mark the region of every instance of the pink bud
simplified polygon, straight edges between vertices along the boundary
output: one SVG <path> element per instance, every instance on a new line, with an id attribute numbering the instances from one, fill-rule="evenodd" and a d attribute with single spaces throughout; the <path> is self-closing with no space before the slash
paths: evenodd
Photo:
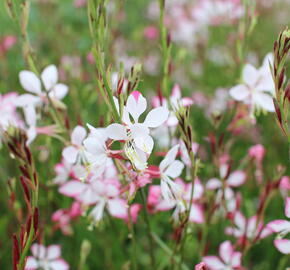
<path id="1" fill-rule="evenodd" d="M 287 176 L 283 176 L 281 179 L 280 184 L 280 188 L 284 190 L 290 190 L 290 178 Z"/>
<path id="2" fill-rule="evenodd" d="M 206 270 L 207 268 L 205 263 L 203 262 L 200 263 L 195 266 L 195 270 Z"/>
<path id="3" fill-rule="evenodd" d="M 255 158 L 258 162 L 261 162 L 263 159 L 265 155 L 265 151 L 266 153 L 264 146 L 260 144 L 256 144 L 258 145 L 255 145 L 250 148 L 248 153 L 251 158 Z"/>
<path id="4" fill-rule="evenodd" d="M 154 26 L 147 26 L 149 27 L 145 27 L 144 31 L 144 35 L 146 39 L 151 40 L 156 40 L 158 36 L 158 29 Z"/>

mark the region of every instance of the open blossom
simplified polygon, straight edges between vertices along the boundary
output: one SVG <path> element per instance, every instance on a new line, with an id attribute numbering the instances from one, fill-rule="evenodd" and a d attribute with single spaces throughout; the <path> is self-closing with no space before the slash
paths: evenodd
<path id="1" fill-rule="evenodd" d="M 278 235 L 274 242 L 275 247 L 282 253 L 286 254 L 290 254 L 290 239 L 284 239 L 283 237 L 290 233 L 290 221 L 281 219 L 279 220 L 275 220 L 271 222 L 266 226 L 276 233 L 278 233 Z M 290 219 L 290 197 L 286 197 L 285 208 L 285 216 Z"/>
<path id="2" fill-rule="evenodd" d="M 82 211 L 81 206 L 79 202 L 74 202 L 69 209 L 60 209 L 53 213 L 52 217 L 52 221 L 55 222 L 56 222 L 56 227 L 61 229 L 62 233 L 66 235 L 70 235 L 73 233 L 71 225 L 71 221 L 76 218 L 82 214 Z"/>
<path id="3" fill-rule="evenodd" d="M 139 123 L 139 118 L 145 111 L 147 107 L 147 102 L 140 92 L 134 91 L 128 98 L 123 114 L 123 119 L 124 125 L 119 124 L 115 123 L 108 126 L 107 131 L 108 137 L 114 140 L 125 141 L 125 152 L 127 156 L 136 168 L 140 170 L 144 170 L 147 166 L 146 161 L 147 160 L 146 155 L 150 155 L 152 151 L 154 144 L 152 137 L 150 135 L 150 128 L 155 128 L 159 126 L 165 122 L 168 116 L 168 110 L 164 107 L 159 107 L 152 110 L 148 113 L 143 123 Z M 133 121 L 131 121 L 130 116 L 131 116 Z"/>
<path id="4" fill-rule="evenodd" d="M 250 106 L 252 114 L 255 108 L 261 108 L 267 111 L 271 112 L 275 112 L 274 104 L 272 98 L 275 89 L 269 65 L 269 63 L 273 63 L 273 54 L 268 54 L 265 58 L 262 67 L 256 69 L 252 64 L 246 64 L 243 70 L 242 78 L 243 80 L 242 84 L 240 84 L 230 89 L 230 94 L 233 99 L 240 101 Z"/>
<path id="5" fill-rule="evenodd" d="M 71 143 L 72 145 L 67 147 L 63 149 L 62 154 L 63 158 L 69 163 L 73 164 L 77 162 L 83 161 L 85 158 L 84 153 L 84 149 L 82 144 L 87 134 L 87 133 L 84 127 L 80 126 L 76 126 L 72 132 L 71 137 Z"/>
<path id="6" fill-rule="evenodd" d="M 69 266 L 67 262 L 61 258 L 61 250 L 59 245 L 51 245 L 47 247 L 44 246 L 40 244 L 33 244 L 31 247 L 31 251 L 33 256 L 29 256 L 27 259 L 26 265 L 25 266 L 25 270 L 35 270 L 41 268 L 39 269 L 50 270 L 68 270 Z"/>
<path id="7" fill-rule="evenodd" d="M 36 74 L 30 71 L 24 70 L 19 73 L 20 84 L 25 90 L 32 94 L 24 94 L 19 97 L 17 102 L 18 106 L 24 107 L 25 106 L 32 105 L 37 106 L 41 104 L 47 100 L 47 93 L 52 100 L 61 100 L 67 95 L 68 91 L 68 87 L 64 84 L 58 83 L 58 75 L 57 68 L 53 65 L 49 65 L 51 66 L 46 67 L 41 74 L 41 79 L 38 78 Z M 42 84 L 44 87 L 45 91 L 42 90 Z"/>
<path id="8" fill-rule="evenodd" d="M 177 199 L 177 200 L 181 198 L 181 193 L 182 191 L 179 185 L 172 180 L 172 179 L 177 178 L 181 174 L 184 167 L 184 165 L 181 161 L 177 160 L 176 159 L 177 153 L 178 155 L 179 145 L 175 146 L 169 150 L 165 157 L 161 162 L 159 166 L 160 175 L 161 183 L 160 183 L 162 195 L 164 199 L 168 201 L 172 199 L 174 200 Z"/>
<path id="9" fill-rule="evenodd" d="M 1 114 L 0 121 L 0 128 L 4 129 L 5 130 L 9 125 L 21 127 L 23 124 L 19 115 L 16 110 L 16 101 L 18 97 L 18 94 L 13 92 L 1 95 L 0 93 L 0 116 Z"/>
<path id="10" fill-rule="evenodd" d="M 233 270 L 241 268 L 241 259 L 242 255 L 241 252 L 236 252 L 233 247 L 230 241 L 226 241 L 222 243 L 221 242 L 219 249 L 219 256 L 204 256 L 203 261 L 210 270 Z"/>
<path id="11" fill-rule="evenodd" d="M 234 215 L 234 217 L 233 221 L 235 226 L 233 227 L 227 227 L 225 230 L 226 234 L 231 235 L 232 235 L 237 238 L 240 238 L 245 237 L 250 240 L 255 240 L 256 238 L 261 239 L 266 237 L 272 233 L 272 232 L 273 231 L 266 227 L 264 227 L 262 222 L 258 223 L 257 216 L 253 216 L 248 219 L 245 218 L 241 212 L 237 211 Z"/>

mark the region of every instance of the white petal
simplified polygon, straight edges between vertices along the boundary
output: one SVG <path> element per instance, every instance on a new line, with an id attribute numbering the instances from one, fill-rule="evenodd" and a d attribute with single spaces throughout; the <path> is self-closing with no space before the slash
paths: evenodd
<path id="1" fill-rule="evenodd" d="M 60 193 L 65 195 L 69 197 L 75 197 L 82 193 L 85 190 L 86 186 L 87 185 L 79 181 L 69 181 L 60 187 L 59 190 Z"/>
<path id="2" fill-rule="evenodd" d="M 258 80 L 259 78 L 259 73 L 257 69 L 252 65 L 250 64 L 246 64 L 243 70 L 243 79 L 246 84 L 250 86 L 254 86 Z"/>
<path id="3" fill-rule="evenodd" d="M 33 257 L 31 256 L 30 255 L 27 259 L 25 266 L 25 270 L 34 270 L 38 268 L 38 264 L 37 260 Z"/>
<path id="4" fill-rule="evenodd" d="M 144 126 L 145 125 L 148 127 L 155 128 L 161 125 L 167 120 L 169 113 L 168 109 L 164 107 L 159 107 L 152 110 L 148 113 L 144 122 Z"/>
<path id="5" fill-rule="evenodd" d="M 44 69 L 41 75 L 41 78 L 43 83 L 46 90 L 50 90 L 56 84 L 58 80 L 58 74 L 56 66 L 52 65 L 50 65 Z"/>
<path id="6" fill-rule="evenodd" d="M 30 126 L 35 126 L 36 124 L 36 112 L 34 106 L 29 105 L 31 106 L 26 106 L 24 109 L 24 114 L 26 123 Z"/>
<path id="7" fill-rule="evenodd" d="M 46 253 L 46 249 L 43 245 L 39 244 L 34 244 L 31 246 L 31 250 L 34 257 L 41 259 L 45 258 Z"/>
<path id="8" fill-rule="evenodd" d="M 204 217 L 202 207 L 200 205 L 193 203 L 191 207 L 190 215 L 189 216 L 189 220 L 192 222 L 198 223 L 199 224 L 204 222 Z"/>
<path id="9" fill-rule="evenodd" d="M 134 143 L 135 141 L 136 146 L 144 152 L 148 154 L 151 154 L 154 144 L 154 142 L 151 136 L 147 135 L 146 136 L 138 137 L 134 138 Z"/>
<path id="10" fill-rule="evenodd" d="M 237 170 L 230 174 L 229 178 L 227 180 L 227 184 L 232 187 L 236 187 L 240 186 L 245 182 L 246 178 L 246 174 L 242 171 Z"/>
<path id="11" fill-rule="evenodd" d="M 15 105 L 19 107 L 32 106 L 36 106 L 42 103 L 42 101 L 40 97 L 34 95 L 28 94 L 24 94 L 17 97 Z"/>
<path id="12" fill-rule="evenodd" d="M 274 108 L 273 98 L 269 95 L 265 93 L 261 92 L 255 92 L 253 95 L 253 99 L 255 103 L 256 104 L 265 110 L 271 112 L 275 112 L 275 106 Z"/>
<path id="13" fill-rule="evenodd" d="M 244 216 L 239 212 L 236 212 L 234 217 L 234 221 L 237 227 L 241 229 L 241 230 L 245 230 L 246 226 L 246 220 Z"/>
<path id="14" fill-rule="evenodd" d="M 49 93 L 49 96 L 53 98 L 55 98 L 59 100 L 63 99 L 67 94 L 68 92 L 68 86 L 64 84 L 56 84 Z"/>
<path id="15" fill-rule="evenodd" d="M 177 160 L 176 160 L 172 162 L 169 166 L 164 172 L 164 174 L 170 177 L 175 178 L 179 176 L 181 175 L 179 174 L 181 174 L 184 167 L 184 165 L 181 161 Z"/>
<path id="16" fill-rule="evenodd" d="M 222 243 L 219 248 L 219 254 L 223 261 L 227 264 L 229 264 L 231 260 L 233 252 L 233 248 L 230 242 L 231 241 L 226 241 Z"/>
<path id="17" fill-rule="evenodd" d="M 86 150 L 90 153 L 94 155 L 96 155 L 103 154 L 105 151 L 104 147 L 100 143 L 100 142 L 97 138 L 93 137 L 88 137 L 90 138 L 85 139 L 83 143 L 85 147 Z"/>
<path id="18" fill-rule="evenodd" d="M 120 124 L 115 124 L 117 123 L 109 125 L 106 129 L 107 135 L 107 136 L 112 139 L 115 140 L 126 140 L 128 139 L 126 129 L 126 127 Z"/>
<path id="19" fill-rule="evenodd" d="M 125 200 L 124 200 L 117 198 L 115 199 L 109 200 L 108 205 L 108 209 L 111 215 L 115 217 L 125 219 L 128 215 L 128 208 L 126 203 Z"/>
<path id="20" fill-rule="evenodd" d="M 49 264 L 52 269 L 53 270 L 68 270 L 69 268 L 69 266 L 67 262 L 62 259 L 58 259 L 56 260 L 55 260 L 51 262 L 49 263 L 51 264 Z"/>
<path id="21" fill-rule="evenodd" d="M 230 96 L 234 99 L 238 101 L 245 101 L 249 96 L 250 92 L 248 88 L 244 85 L 242 85 L 240 84 L 230 89 Z"/>
<path id="22" fill-rule="evenodd" d="M 212 270 L 222 270 L 226 269 L 226 265 L 224 265 L 218 257 L 214 256 L 207 256 L 203 258 L 203 263 L 204 261 L 206 265 Z"/>
<path id="23" fill-rule="evenodd" d="M 231 262 L 232 266 L 237 268 L 241 266 L 241 260 L 242 256 L 241 252 L 234 252 L 232 255 Z"/>
<path id="24" fill-rule="evenodd" d="M 45 252 L 47 252 L 46 257 L 48 260 L 51 260 L 59 258 L 61 254 L 61 250 L 59 245 L 51 245 L 47 247 L 47 251 Z"/>
<path id="25" fill-rule="evenodd" d="M 65 160 L 69 163 L 71 164 L 75 163 L 78 155 L 78 151 L 75 147 L 71 146 L 67 146 L 69 147 L 64 148 L 62 152 L 62 155 Z"/>
<path id="26" fill-rule="evenodd" d="M 146 110 L 147 106 L 147 102 L 140 92 L 136 91 L 133 91 L 128 98 L 126 105 L 126 110 L 130 113 L 133 118 L 135 122 L 138 122 L 139 116 Z"/>
<path id="27" fill-rule="evenodd" d="M 149 133 L 150 132 L 148 127 L 147 127 L 143 124 L 136 123 L 138 124 L 133 124 L 130 126 L 131 136 L 132 138 L 144 136 L 147 136 Z"/>
<path id="28" fill-rule="evenodd" d="M 220 180 L 216 178 L 213 178 L 209 180 L 206 185 L 206 188 L 212 190 L 220 188 L 222 185 L 221 181 Z"/>
<path id="29" fill-rule="evenodd" d="M 269 228 L 273 231 L 277 233 L 279 233 L 283 231 L 287 231 L 289 230 L 290 232 L 290 222 L 285 220 L 275 220 L 271 222 L 267 225 L 267 228 Z"/>
<path id="30" fill-rule="evenodd" d="M 274 242 L 275 247 L 282 253 L 285 254 L 290 254 L 290 240 L 286 239 L 278 239 L 274 240 Z"/>
<path id="31" fill-rule="evenodd" d="M 163 160 L 161 162 L 159 166 L 160 170 L 163 171 L 164 171 L 166 167 L 172 163 L 175 159 L 177 155 L 179 149 L 179 145 L 176 145 L 170 149 Z"/>
<path id="32" fill-rule="evenodd" d="M 285 209 L 285 213 L 286 217 L 290 218 L 290 197 L 288 197 L 286 198 Z"/>
<path id="33" fill-rule="evenodd" d="M 33 72 L 24 70 L 26 71 L 20 71 L 19 76 L 20 82 L 22 86 L 26 91 L 36 94 L 40 94 L 41 92 L 41 83 L 37 76 Z"/>
<path id="34" fill-rule="evenodd" d="M 83 127 L 78 125 L 78 126 L 75 127 L 71 135 L 71 140 L 72 144 L 79 146 L 81 146 L 81 145 L 87 134 L 86 129 Z"/>

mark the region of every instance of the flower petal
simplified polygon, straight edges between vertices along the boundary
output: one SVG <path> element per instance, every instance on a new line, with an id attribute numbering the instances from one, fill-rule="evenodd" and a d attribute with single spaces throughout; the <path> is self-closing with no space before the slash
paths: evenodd
<path id="1" fill-rule="evenodd" d="M 66 183 L 59 188 L 59 192 L 69 197 L 77 197 L 79 194 L 83 193 L 86 187 L 86 184 L 82 183 L 83 182 L 73 180 Z"/>
<path id="2" fill-rule="evenodd" d="M 233 248 L 230 242 L 231 241 L 226 241 L 222 243 L 221 244 L 219 248 L 219 254 L 221 258 L 227 265 L 230 264 L 233 252 L 234 252 Z"/>
<path id="3" fill-rule="evenodd" d="M 224 265 L 220 259 L 218 257 L 214 256 L 207 256 L 203 258 L 203 260 L 208 267 L 212 270 L 222 270 L 226 269 L 226 265 Z"/>
<path id="4" fill-rule="evenodd" d="M 282 253 L 285 254 L 290 254 L 290 240 L 286 239 L 278 239 L 274 240 L 274 242 L 275 247 Z"/>
<path id="5" fill-rule="evenodd" d="M 277 233 L 279 233 L 285 230 L 289 230 L 290 232 L 290 222 L 285 220 L 275 220 L 273 221 L 269 223 L 268 222 L 267 228 L 268 228 Z"/>
<path id="6" fill-rule="evenodd" d="M 52 89 L 53 86 L 57 83 L 58 79 L 58 74 L 57 69 L 55 65 L 48 65 L 43 71 L 41 75 L 41 78 L 45 88 L 47 91 Z"/>
<path id="7" fill-rule="evenodd" d="M 21 86 L 27 91 L 36 94 L 40 94 L 41 92 L 41 83 L 38 77 L 33 72 L 24 70 L 19 73 L 19 77 Z"/>
<path id="8" fill-rule="evenodd" d="M 206 187 L 207 189 L 214 190 L 220 188 L 222 185 L 221 181 L 217 178 L 213 178 L 211 179 L 207 182 Z"/>
<path id="9" fill-rule="evenodd" d="M 128 138 L 126 130 L 126 127 L 120 124 L 115 124 L 117 123 L 109 125 L 106 129 L 107 135 L 107 136 L 112 139 L 115 140 L 127 140 Z"/>
<path id="10" fill-rule="evenodd" d="M 230 174 L 230 175 L 226 182 L 227 182 L 228 185 L 232 187 L 236 187 L 240 186 L 244 183 L 246 179 L 246 175 L 243 171 L 237 170 Z"/>
<path id="11" fill-rule="evenodd" d="M 232 98 L 237 101 L 245 101 L 249 96 L 250 92 L 248 88 L 244 85 L 241 84 L 236 86 L 232 88 L 231 88 L 229 93 Z"/>
<path id="12" fill-rule="evenodd" d="M 267 111 L 271 112 L 275 112 L 275 109 L 273 99 L 271 96 L 263 92 L 255 92 L 253 95 L 253 99 L 255 103 L 256 104 L 260 107 Z"/>
<path id="13" fill-rule="evenodd" d="M 246 84 L 250 86 L 254 86 L 259 78 L 259 73 L 257 69 L 252 65 L 251 64 L 247 64 L 244 66 L 243 73 L 243 79 Z"/>
<path id="14" fill-rule="evenodd" d="M 73 146 L 69 146 L 65 148 L 64 148 L 62 152 L 62 155 L 65 160 L 66 161 L 71 164 L 75 163 L 78 155 L 78 150 Z"/>
<path id="15" fill-rule="evenodd" d="M 47 251 L 45 252 L 47 252 L 46 257 L 48 260 L 53 260 L 59 258 L 61 255 L 61 250 L 59 245 L 51 245 L 47 247 Z"/>
<path id="16" fill-rule="evenodd" d="M 69 266 L 67 262 L 62 259 L 59 259 L 55 260 L 49 263 L 51 269 L 54 270 L 68 270 L 69 268 Z"/>
<path id="17" fill-rule="evenodd" d="M 43 245 L 39 244 L 33 244 L 31 247 L 31 251 L 34 257 L 41 259 L 44 259 L 46 254 L 46 249 Z"/>
<path id="18" fill-rule="evenodd" d="M 79 146 L 81 146 L 81 145 L 87 134 L 86 129 L 83 127 L 78 125 L 78 126 L 75 127 L 71 135 L 71 140 L 72 144 Z"/>
<path id="19" fill-rule="evenodd" d="M 137 123 L 140 116 L 146 109 L 147 107 L 147 102 L 140 92 L 136 91 L 135 91 L 131 93 L 127 100 L 126 107 L 126 109 L 128 112 L 133 118 L 135 122 L 136 123 Z"/>
<path id="20" fill-rule="evenodd" d="M 30 255 L 27 259 L 25 266 L 25 270 L 34 270 L 38 268 L 38 264 L 37 260 L 33 257 L 31 256 Z"/>
<path id="21" fill-rule="evenodd" d="M 161 162 L 159 166 L 160 170 L 160 171 L 164 171 L 166 167 L 172 163 L 175 159 L 177 155 L 179 147 L 179 145 L 176 145 L 170 149 L 163 160 Z"/>
<path id="22" fill-rule="evenodd" d="M 144 126 L 145 125 L 148 127 L 155 128 L 161 125 L 167 120 L 169 113 L 168 109 L 164 107 L 159 107 L 152 110 L 148 113 L 144 122 Z"/>
<path id="23" fill-rule="evenodd" d="M 191 207 L 190 215 L 189 216 L 189 220 L 192 222 L 200 224 L 204 222 L 204 216 L 202 207 L 199 204 L 193 203 Z"/>
<path id="24" fill-rule="evenodd" d="M 285 209 L 285 213 L 286 217 L 290 218 L 290 197 L 288 197 L 286 198 Z"/>
<path id="25" fill-rule="evenodd" d="M 147 154 L 151 154 L 154 144 L 154 142 L 151 136 L 147 135 L 146 136 L 138 137 L 135 138 L 134 141 L 137 147 Z"/>
<path id="26" fill-rule="evenodd" d="M 184 165 L 181 161 L 177 160 L 176 160 L 172 162 L 164 172 L 164 174 L 172 178 L 176 178 L 177 177 L 181 175 L 179 174 L 181 174 L 184 167 Z"/>
<path id="27" fill-rule="evenodd" d="M 68 92 L 68 86 L 64 84 L 56 84 L 49 93 L 49 95 L 51 98 L 55 98 L 59 100 L 63 99 L 67 94 Z"/>

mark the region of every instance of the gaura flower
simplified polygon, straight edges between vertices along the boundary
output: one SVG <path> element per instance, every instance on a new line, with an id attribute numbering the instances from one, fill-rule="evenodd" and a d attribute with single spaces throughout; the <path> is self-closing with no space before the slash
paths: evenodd
<path id="1" fill-rule="evenodd" d="M 62 155 L 65 160 L 69 163 L 73 164 L 77 162 L 80 162 L 85 160 L 84 151 L 82 144 L 87 134 L 87 133 L 84 127 L 80 126 L 76 126 L 72 132 L 71 137 L 71 144 L 73 145 L 64 148 L 62 152 Z"/>
<path id="2" fill-rule="evenodd" d="M 115 123 L 108 126 L 107 131 L 108 137 L 115 140 L 125 141 L 125 152 L 127 156 L 134 166 L 139 170 L 144 170 L 147 165 L 147 155 L 151 154 L 154 144 L 152 137 L 150 135 L 150 128 L 155 128 L 159 126 L 165 122 L 168 116 L 168 110 L 164 107 L 159 107 L 152 110 L 148 113 L 143 123 L 139 123 L 139 118 L 145 111 L 147 107 L 147 102 L 140 92 L 134 91 L 128 98 L 123 114 L 123 119 L 124 125 L 119 124 Z M 130 116 L 132 119 L 131 121 Z"/>
<path id="3" fill-rule="evenodd" d="M 30 71 L 24 70 L 19 73 L 19 77 L 21 86 L 28 92 L 33 94 L 24 94 L 19 97 L 17 102 L 18 106 L 25 107 L 23 106 L 32 105 L 37 106 L 43 103 L 46 99 L 46 93 L 42 89 L 42 84 L 51 99 L 56 100 L 61 100 L 67 95 L 68 91 L 68 87 L 64 84 L 58 83 L 58 74 L 56 66 L 52 65 L 47 66 L 40 75 L 41 79 L 38 78 L 36 74 Z"/>
<path id="4" fill-rule="evenodd" d="M 244 82 L 230 89 L 230 93 L 231 97 L 237 101 L 240 101 L 250 106 L 252 115 L 255 108 L 261 108 L 266 111 L 273 112 L 275 111 L 273 100 L 272 98 L 274 94 L 274 85 L 271 73 L 269 66 L 269 62 L 273 63 L 273 55 L 269 54 L 265 57 L 264 64 L 257 70 L 252 64 L 246 64 L 243 70 L 242 78 Z"/>
<path id="5" fill-rule="evenodd" d="M 241 268 L 241 259 L 242 255 L 241 252 L 236 252 L 233 247 L 229 240 L 222 243 L 221 244 L 219 248 L 219 257 L 215 256 L 204 256 L 203 261 L 210 270 L 233 270 Z"/>
<path id="6" fill-rule="evenodd" d="M 29 256 L 26 263 L 25 268 L 25 270 L 34 270 L 38 269 L 49 270 L 68 270 L 69 266 L 67 262 L 61 258 L 61 250 L 59 245 L 51 245 L 47 247 L 44 246 L 40 244 L 33 244 L 31 248 L 31 251 L 33 256 Z"/>
<path id="7" fill-rule="evenodd" d="M 184 165 L 181 161 L 177 160 L 176 161 L 177 152 L 178 154 L 179 145 L 177 145 L 175 146 L 169 150 L 165 157 L 161 162 L 159 166 L 160 175 L 161 181 L 160 186 L 161 184 L 161 190 L 163 198 L 168 201 L 171 200 L 180 200 L 182 191 L 180 186 L 171 179 L 177 178 L 181 174 L 184 167 Z"/>
<path id="8" fill-rule="evenodd" d="M 278 233 L 278 235 L 274 242 L 275 247 L 282 253 L 285 254 L 290 254 L 290 239 L 284 239 L 283 237 L 290 233 L 290 221 L 279 219 L 281 220 L 275 220 L 271 222 L 267 225 L 267 227 L 277 233 Z M 290 219 L 290 197 L 286 197 L 285 208 L 285 216 Z"/>

